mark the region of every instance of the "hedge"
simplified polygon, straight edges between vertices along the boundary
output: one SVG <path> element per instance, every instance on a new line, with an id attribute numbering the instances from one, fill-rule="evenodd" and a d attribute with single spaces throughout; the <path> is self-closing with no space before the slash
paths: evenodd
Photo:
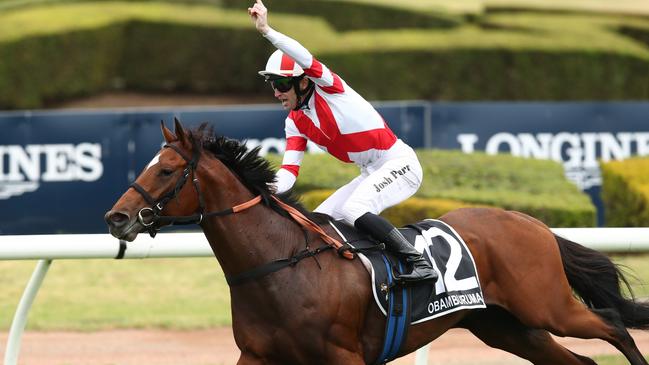
<path id="1" fill-rule="evenodd" d="M 0 107 L 9 109 L 42 107 L 48 102 L 120 88 L 136 91 L 253 94 L 268 93 L 267 86 L 255 75 L 272 49 L 252 31 L 207 28 L 179 25 L 134 22 L 127 25 L 117 25 L 93 31 L 75 32 L 60 36 L 39 37 L 0 46 Z M 342 54 L 322 56 L 323 61 L 336 67 L 335 71 L 345 77 L 346 81 L 369 100 L 417 99 L 448 100 L 535 100 L 649 99 L 649 68 L 647 63 L 636 58 L 611 54 L 559 54 L 481 50 L 451 52 L 427 52 L 421 51 Z M 375 75 L 396 75 L 393 82 L 386 84 L 383 78 Z M 607 88 L 601 88 L 601 80 L 607 80 Z M 415 68 L 417 72 L 402 71 Z"/>
<path id="2" fill-rule="evenodd" d="M 603 181 L 602 188 L 602 198 L 605 209 L 605 218 L 607 226 L 634 227 L 645 227 L 649 225 L 649 157 L 639 157 L 618 161 L 600 163 Z"/>
<path id="3" fill-rule="evenodd" d="M 7 43 L 0 43 L 0 108 L 31 108 L 43 106 L 45 101 L 65 99 L 95 93 L 109 89 L 119 75 L 123 39 L 121 25 L 114 25 L 96 30 L 72 32 L 63 35 L 40 36 Z"/>
<path id="4" fill-rule="evenodd" d="M 467 101 L 478 100 L 545 100 L 550 101 L 573 100 L 606 100 L 649 99 L 649 62 L 629 56 L 603 52 L 567 52 L 523 51 L 500 49 L 458 49 L 442 51 L 373 52 L 327 55 L 322 57 L 324 62 L 335 66 L 337 72 L 362 95 L 371 100 L 413 99 Z M 396 82 L 385 83 L 384 78 L 375 75 L 395 75 Z M 602 87 L 602 80 L 606 80 L 606 87 Z M 403 70 L 417 70 L 409 73 Z"/>
<path id="5" fill-rule="evenodd" d="M 505 155 L 491 156 L 479 153 L 467 155 L 458 151 L 434 150 L 417 150 L 424 173 L 424 182 L 414 198 L 422 199 L 415 203 L 418 211 L 426 212 L 426 217 L 438 216 L 441 211 L 436 207 L 438 199 L 457 201 L 467 205 L 494 206 L 525 212 L 554 227 L 595 226 L 596 211 L 589 198 L 565 178 L 562 167 L 558 162 L 526 159 Z M 325 154 L 310 154 L 305 157 L 295 189 L 297 193 L 306 195 L 308 206 L 313 207 L 323 199 L 324 193 L 316 193 L 312 196 L 308 195 L 311 191 L 336 189 L 358 175 L 358 168 L 352 164 L 344 164 Z M 273 155 L 267 158 L 276 165 L 280 165 L 280 156 Z M 414 216 L 423 216 L 413 212 Z"/>
<path id="6" fill-rule="evenodd" d="M 425 199 L 412 197 L 395 206 L 388 208 L 381 214 L 396 226 L 400 227 L 429 218 L 435 219 L 452 210 L 467 207 L 485 207 L 488 205 L 474 204 L 455 200 L 445 199 Z M 335 191 L 333 190 L 312 190 L 301 195 L 301 200 L 307 209 L 313 210 L 329 196 Z"/>
<path id="7" fill-rule="evenodd" d="M 421 99 L 446 100 L 616 100 L 649 98 L 649 46 L 645 43 L 649 20 L 641 18 L 518 13 L 505 15 L 488 14 L 458 25 L 453 17 L 444 29 L 431 22 L 429 13 L 412 16 L 406 10 L 351 2 L 310 0 L 325 13 L 341 7 L 348 12 L 344 17 L 331 15 L 306 16 L 275 12 L 271 20 L 277 28 L 305 43 L 313 52 L 358 91 L 370 100 Z M 33 5 L 0 13 L 0 108 L 39 108 L 49 102 L 116 89 L 158 92 L 218 93 L 267 95 L 268 91 L 256 73 L 272 51 L 272 46 L 254 30 L 244 11 L 237 9 L 228 10 L 200 4 L 201 0 L 189 4 L 181 2 L 80 2 L 43 6 Z M 354 18 L 366 8 L 380 19 L 392 14 L 399 29 L 375 30 L 373 24 L 363 24 L 363 30 L 336 32 L 328 23 Z M 285 10 L 308 8 L 299 0 L 278 1 L 277 7 Z M 302 35 L 305 29 L 309 30 L 309 38 Z M 414 29 L 409 26 L 427 27 Z"/>
<path id="8" fill-rule="evenodd" d="M 263 61 L 273 50 L 272 45 L 260 38 L 258 33 L 252 29 L 248 30 L 240 30 L 229 28 L 199 27 L 179 24 L 142 22 L 130 22 L 126 27 L 125 34 L 129 41 L 125 43 L 124 52 L 125 61 L 121 66 L 125 89 L 152 92 L 159 91 L 168 92 L 233 93 L 248 94 L 265 92 L 270 93 L 269 88 L 257 74 L 258 69 L 263 68 Z M 164 58 L 165 62 L 152 62 L 159 58 Z"/>
<path id="9" fill-rule="evenodd" d="M 374 4 L 349 1 L 313 0 L 267 0 L 263 2 L 269 8 L 271 13 L 291 13 L 321 17 L 339 31 L 345 31 L 367 29 L 391 29 L 414 28 L 451 28 L 460 24 L 460 17 L 439 13 L 415 11 L 391 6 L 383 6 Z M 222 0 L 223 6 L 229 8 L 246 9 L 252 5 L 250 0 Z"/>

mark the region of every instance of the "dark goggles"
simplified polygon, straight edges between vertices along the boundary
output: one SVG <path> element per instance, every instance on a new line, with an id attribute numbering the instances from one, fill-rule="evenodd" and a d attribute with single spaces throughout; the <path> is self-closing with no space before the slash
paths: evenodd
<path id="1" fill-rule="evenodd" d="M 287 92 L 294 86 L 293 81 L 291 77 L 286 77 L 284 78 L 280 78 L 269 80 L 270 84 L 271 84 L 272 88 L 282 93 Z"/>

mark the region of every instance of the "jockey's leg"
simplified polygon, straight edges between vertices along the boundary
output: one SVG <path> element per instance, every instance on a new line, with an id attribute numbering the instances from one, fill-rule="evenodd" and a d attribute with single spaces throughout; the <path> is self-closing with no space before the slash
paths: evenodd
<path id="1" fill-rule="evenodd" d="M 384 218 L 375 214 L 368 212 L 355 221 L 355 227 L 360 230 L 369 234 L 380 242 L 384 242 L 388 249 L 412 265 L 412 271 L 408 274 L 402 274 L 394 277 L 396 280 L 404 282 L 436 281 L 438 277 L 437 273 L 425 259 L 422 254 L 415 249 L 406 239 L 397 228 Z"/>
<path id="2" fill-rule="evenodd" d="M 356 188 L 343 205 L 340 213 L 344 220 L 381 242 L 385 243 L 388 249 L 412 264 L 413 268 L 412 273 L 400 275 L 397 279 L 410 282 L 415 281 L 433 281 L 437 279 L 437 273 L 422 256 L 390 222 L 377 215 L 383 210 L 405 200 L 414 194 L 420 186 L 422 178 L 422 168 L 413 152 L 413 157 L 398 158 L 387 161 L 359 182 Z"/>
<path id="3" fill-rule="evenodd" d="M 330 215 L 335 220 L 341 220 L 344 218 L 341 214 L 342 207 L 360 183 L 366 176 L 360 175 L 345 185 L 338 189 L 317 207 L 313 211 Z"/>

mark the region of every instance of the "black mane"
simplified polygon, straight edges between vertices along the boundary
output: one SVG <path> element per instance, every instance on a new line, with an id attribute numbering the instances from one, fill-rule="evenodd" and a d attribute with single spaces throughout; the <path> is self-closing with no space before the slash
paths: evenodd
<path id="1" fill-rule="evenodd" d="M 274 169 L 269 161 L 259 155 L 260 146 L 250 149 L 243 142 L 215 134 L 212 128 L 204 123 L 197 128 L 190 131 L 191 138 L 206 151 L 210 152 L 238 176 L 241 182 L 254 194 L 261 195 L 264 202 L 282 214 L 286 215 L 283 209 L 279 208 L 271 197 L 272 193 L 271 188 L 274 184 L 276 179 Z M 322 220 L 318 215 L 307 211 L 299 201 L 298 197 L 290 192 L 277 195 L 282 201 L 297 209 L 311 219 Z"/>

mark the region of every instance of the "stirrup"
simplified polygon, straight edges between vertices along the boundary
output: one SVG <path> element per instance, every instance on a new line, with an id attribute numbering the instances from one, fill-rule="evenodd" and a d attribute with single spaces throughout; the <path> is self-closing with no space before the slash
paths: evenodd
<path id="1" fill-rule="evenodd" d="M 402 277 L 412 275 L 413 271 L 408 274 L 401 274 L 393 272 L 394 280 L 404 284 L 415 284 L 431 282 L 434 283 L 439 279 L 439 275 L 435 270 L 431 268 L 433 274 L 428 276 L 420 276 L 419 278 L 415 279 L 411 277 L 406 279 Z"/>

